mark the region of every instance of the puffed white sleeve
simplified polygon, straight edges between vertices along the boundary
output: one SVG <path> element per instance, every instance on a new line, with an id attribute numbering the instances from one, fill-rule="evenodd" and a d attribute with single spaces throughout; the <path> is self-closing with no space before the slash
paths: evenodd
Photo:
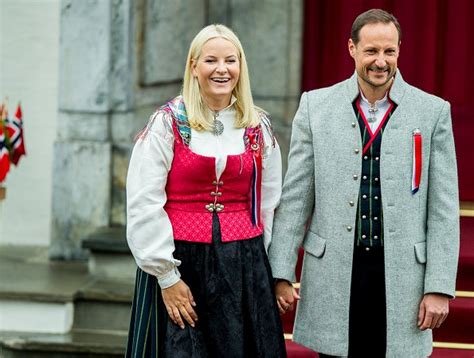
<path id="1" fill-rule="evenodd" d="M 261 210 L 261 214 L 264 227 L 264 242 L 267 252 L 270 245 L 272 232 L 274 212 L 280 201 L 282 184 L 282 165 L 280 148 L 273 133 L 269 119 L 264 115 L 261 121 L 263 132 L 264 146 L 262 168 Z"/>
<path id="2" fill-rule="evenodd" d="M 126 189 L 127 201 L 127 242 L 138 266 L 144 271 L 157 277 L 159 285 L 162 289 L 172 286 L 180 280 L 180 274 L 177 268 L 181 262 L 172 256 L 175 249 L 171 224 L 164 207 L 167 199 L 165 189 L 168 175 L 174 155 L 173 148 L 173 133 L 169 116 L 158 111 L 151 116 L 147 127 L 138 138 L 133 149 L 128 169 Z"/>

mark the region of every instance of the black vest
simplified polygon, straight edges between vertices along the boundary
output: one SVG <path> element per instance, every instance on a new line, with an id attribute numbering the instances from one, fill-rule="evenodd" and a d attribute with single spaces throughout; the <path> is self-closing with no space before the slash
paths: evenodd
<path id="1" fill-rule="evenodd" d="M 367 122 L 364 118 L 362 110 L 358 108 L 357 103 L 360 99 L 358 99 L 352 104 L 358 120 L 361 133 L 363 147 L 362 160 L 361 181 L 358 201 L 355 236 L 355 242 L 357 246 L 376 247 L 383 246 L 383 222 L 382 199 L 380 176 L 380 154 L 383 132 L 389 120 L 396 108 L 396 106 L 393 102 L 377 131 L 372 134 Z"/>

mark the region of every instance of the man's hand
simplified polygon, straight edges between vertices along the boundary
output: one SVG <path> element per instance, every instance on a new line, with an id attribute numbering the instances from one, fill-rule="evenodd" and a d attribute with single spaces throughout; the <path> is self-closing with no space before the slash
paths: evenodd
<path id="1" fill-rule="evenodd" d="M 184 330 L 185 326 L 182 317 L 193 327 L 195 327 L 195 321 L 199 320 L 193 308 L 196 304 L 189 287 L 181 280 L 172 286 L 162 290 L 162 296 L 169 316 L 174 323 L 178 325 Z"/>
<path id="2" fill-rule="evenodd" d="M 444 321 L 448 315 L 449 311 L 449 297 L 441 294 L 430 293 L 430 294 L 425 294 L 420 304 L 418 318 L 418 327 L 422 330 L 430 329 L 439 328 Z"/>
<path id="3" fill-rule="evenodd" d="M 296 300 L 300 300 L 300 297 L 293 286 L 289 282 L 284 280 L 281 280 L 276 283 L 275 288 L 275 292 L 278 308 L 280 313 L 283 314 L 288 311 L 293 311 L 295 306 Z"/>

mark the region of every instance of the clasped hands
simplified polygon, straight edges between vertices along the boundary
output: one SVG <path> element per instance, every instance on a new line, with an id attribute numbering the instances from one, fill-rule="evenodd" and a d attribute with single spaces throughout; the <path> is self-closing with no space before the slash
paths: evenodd
<path id="1" fill-rule="evenodd" d="M 182 329 L 184 329 L 185 325 L 183 319 L 188 322 L 191 327 L 195 327 L 195 322 L 199 319 L 193 307 L 196 306 L 193 296 L 189 287 L 181 279 L 177 283 L 165 289 L 162 289 L 162 295 L 164 303 L 170 319 Z"/>
<path id="2" fill-rule="evenodd" d="M 300 297 L 293 286 L 288 281 L 284 280 L 278 280 L 275 286 L 275 292 L 277 304 L 280 314 L 284 314 L 288 311 L 293 311 L 295 307 L 296 301 L 300 299 Z"/>

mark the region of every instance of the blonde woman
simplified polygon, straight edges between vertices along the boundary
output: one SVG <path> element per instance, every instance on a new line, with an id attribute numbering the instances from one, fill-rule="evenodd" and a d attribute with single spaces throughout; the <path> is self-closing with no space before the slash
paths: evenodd
<path id="1" fill-rule="evenodd" d="M 253 104 L 246 60 L 240 41 L 232 31 L 223 25 L 210 25 L 201 30 L 191 43 L 184 76 L 182 94 L 157 110 L 137 139 L 130 162 L 127 181 L 127 239 L 138 266 L 127 352 L 127 357 L 286 357 L 285 344 L 276 302 L 273 293 L 273 280 L 266 253 L 270 238 L 274 211 L 281 195 L 281 156 L 266 114 Z"/>

